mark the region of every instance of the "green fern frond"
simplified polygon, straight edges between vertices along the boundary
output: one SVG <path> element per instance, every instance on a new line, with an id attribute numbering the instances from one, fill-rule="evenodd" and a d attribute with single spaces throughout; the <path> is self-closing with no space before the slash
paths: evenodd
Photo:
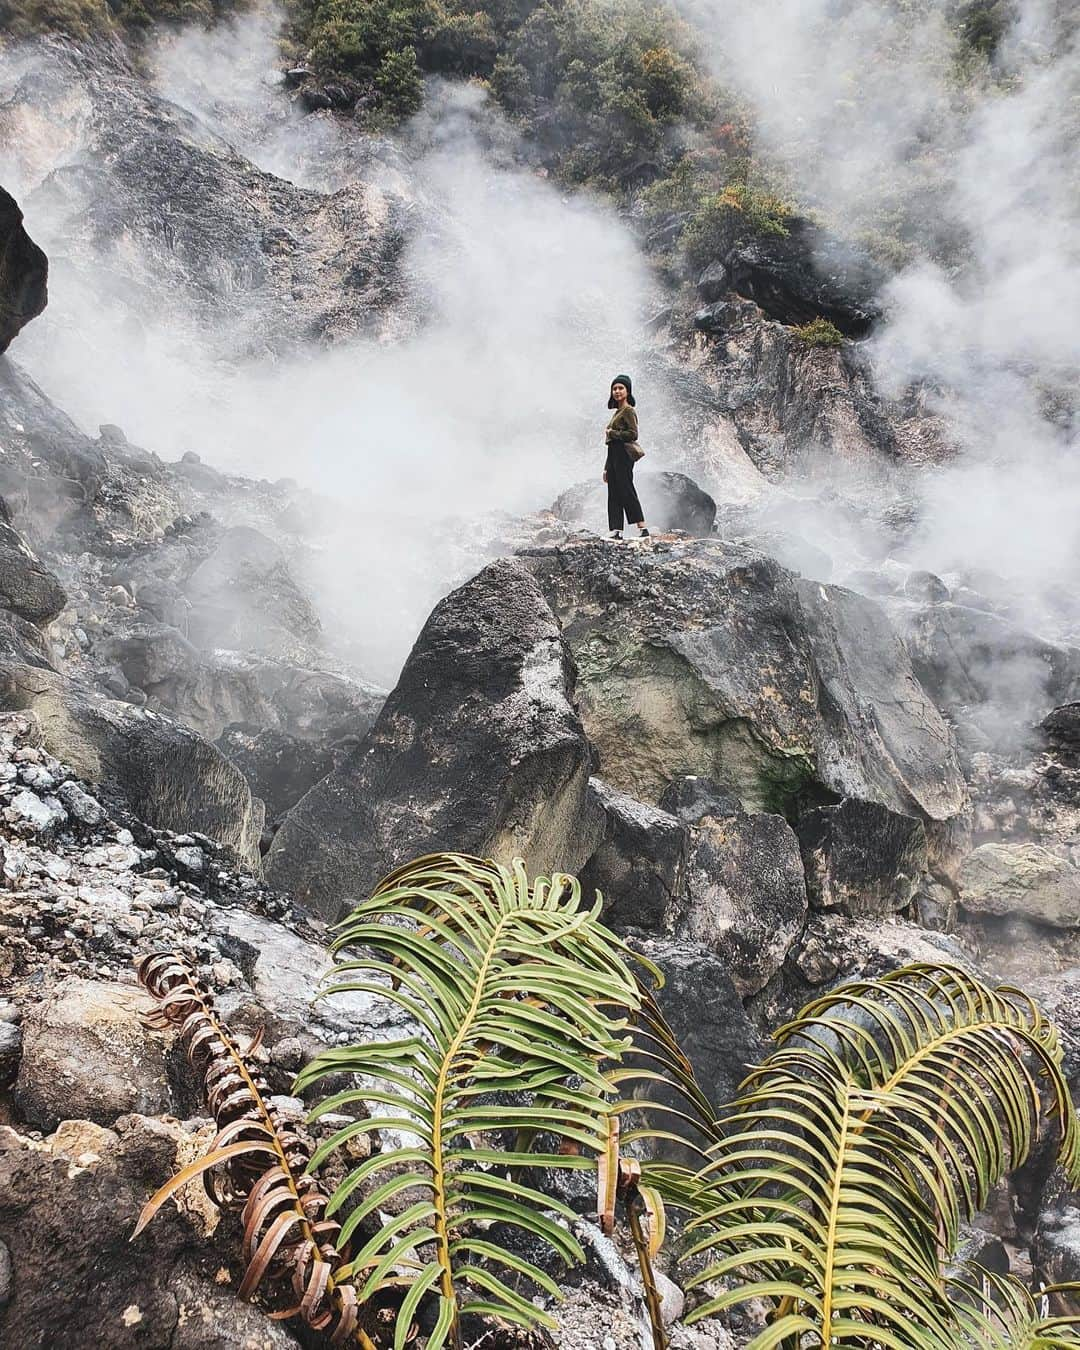
<path id="1" fill-rule="evenodd" d="M 963 1275 L 949 1281 L 952 1298 L 959 1307 L 964 1346 L 974 1350 L 1066 1350 L 1080 1346 L 1080 1315 L 1053 1315 L 1050 1307 L 1057 1296 L 1064 1295 L 1075 1301 L 1080 1289 L 1077 1285 L 1051 1286 L 1033 1295 L 1015 1278 L 996 1275 L 970 1266 Z"/>
<path id="2" fill-rule="evenodd" d="M 439 1301 L 427 1350 L 458 1344 L 462 1309 L 527 1326 L 555 1323 L 516 1288 L 520 1276 L 535 1290 L 558 1296 L 554 1282 L 530 1260 L 483 1238 L 490 1224 L 510 1225 L 544 1240 L 568 1263 L 583 1260 L 583 1252 L 567 1226 L 574 1216 L 564 1204 L 524 1183 L 526 1169 L 594 1169 L 607 1141 L 612 1068 L 623 1053 L 639 997 L 629 951 L 599 921 L 601 902 L 584 907 L 578 881 L 562 874 L 530 881 L 519 861 L 510 869 L 456 854 L 419 859 L 391 875 L 340 925 L 333 949 L 337 962 L 328 992 L 351 991 L 379 994 L 396 1003 L 421 1028 L 416 1036 L 325 1051 L 299 1075 L 298 1092 L 324 1078 L 348 1072 L 371 1084 L 336 1093 L 319 1104 L 312 1116 L 375 1103 L 375 1113 L 340 1130 L 314 1153 L 313 1169 L 355 1137 L 398 1128 L 413 1137 L 406 1151 L 374 1154 L 342 1180 L 327 1206 L 347 1241 L 407 1193 L 421 1197 L 400 1217 L 378 1229 L 353 1257 L 350 1270 L 362 1302 L 389 1285 L 408 1289 L 397 1315 L 394 1350 L 405 1346 L 417 1307 L 429 1293 Z M 531 1141 L 553 1135 L 565 1151 L 534 1152 Z"/>
<path id="3" fill-rule="evenodd" d="M 771 1302 L 776 1315 L 752 1347 L 799 1347 L 807 1335 L 824 1344 L 944 1350 L 957 1344 L 957 1319 L 939 1274 L 941 1256 L 955 1244 L 960 1221 L 980 1209 L 999 1176 L 1025 1162 L 1046 1120 L 1057 1130 L 1060 1160 L 1073 1178 L 1080 1167 L 1080 1131 L 1061 1069 L 1061 1048 L 1055 1031 L 1031 1001 L 1010 988 L 991 989 L 957 969 L 919 965 L 840 989 L 807 1007 L 799 1018 L 776 1033 L 778 1048 L 743 1084 L 740 1096 L 719 1124 L 723 1137 L 701 1175 L 692 1254 L 704 1254 L 710 1264 L 690 1284 L 749 1279 L 734 1289 L 715 1294 L 691 1314 L 696 1319 L 760 1297 Z"/>

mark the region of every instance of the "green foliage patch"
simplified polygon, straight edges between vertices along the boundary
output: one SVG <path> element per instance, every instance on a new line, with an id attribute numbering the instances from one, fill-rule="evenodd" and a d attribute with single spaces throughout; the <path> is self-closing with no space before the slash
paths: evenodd
<path id="1" fill-rule="evenodd" d="M 843 334 L 832 321 L 820 316 L 794 330 L 797 338 L 806 345 L 812 347 L 837 348 L 841 346 L 844 340 Z"/>

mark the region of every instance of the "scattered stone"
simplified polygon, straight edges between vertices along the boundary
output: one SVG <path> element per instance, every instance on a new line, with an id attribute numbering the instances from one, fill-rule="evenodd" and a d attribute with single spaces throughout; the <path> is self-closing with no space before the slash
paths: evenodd
<path id="1" fill-rule="evenodd" d="M 51 797 L 41 798 L 28 789 L 23 789 L 12 798 L 8 808 L 13 821 L 31 826 L 35 831 L 46 832 L 65 824 L 67 819 L 66 813 L 58 801 Z"/>
<path id="2" fill-rule="evenodd" d="M 92 827 L 99 825 L 106 819 L 107 813 L 98 801 L 73 781 L 62 783 L 57 792 L 57 796 L 70 815 L 85 825 Z"/>

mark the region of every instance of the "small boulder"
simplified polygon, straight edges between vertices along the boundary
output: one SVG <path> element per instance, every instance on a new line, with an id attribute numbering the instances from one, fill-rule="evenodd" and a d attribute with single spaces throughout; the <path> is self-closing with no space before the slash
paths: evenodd
<path id="1" fill-rule="evenodd" d="M 1071 758 L 1080 756 L 1080 702 L 1070 702 L 1054 709 L 1040 722 L 1040 728 L 1044 733 L 1047 743 L 1055 750 Z"/>
<path id="2" fill-rule="evenodd" d="M 1032 1250 L 1033 1260 L 1038 1277 L 1046 1284 L 1067 1284 L 1080 1281 L 1080 1192 L 1070 1189 L 1064 1175 L 1059 1172 L 1051 1176 L 1042 1199 Z M 1077 1305 L 1074 1299 L 1067 1310 L 1076 1312 Z"/>
<path id="3" fill-rule="evenodd" d="M 852 917 L 869 917 L 903 910 L 910 904 L 929 861 L 924 823 L 910 816 L 901 815 L 878 804 L 848 797 L 837 805 L 810 809 L 799 818 L 798 831 L 810 904 L 816 909 L 837 910 Z"/>
<path id="4" fill-rule="evenodd" d="M 739 993 L 743 998 L 759 991 L 780 968 L 803 927 L 807 912 L 807 896 L 798 841 L 788 823 L 779 815 L 742 813 L 721 819 L 706 817 L 692 834 L 686 869 L 685 927 L 687 935 L 719 957 L 730 972 Z"/>
<path id="5" fill-rule="evenodd" d="M 148 998 L 132 987 L 71 977 L 57 984 L 45 1000 L 28 1011 L 23 1022 L 23 1051 L 14 1090 L 14 1106 L 20 1117 L 35 1128 L 50 1132 L 64 1120 L 87 1119 L 108 1127 L 128 1111 L 157 1115 L 170 1109 L 170 1095 L 166 1076 L 164 1041 L 143 1029 L 138 1015 L 152 1006 Z"/>
<path id="6" fill-rule="evenodd" d="M 668 471 L 651 471 L 646 469 L 634 476 L 650 528 L 660 532 L 679 530 L 696 537 L 708 535 L 712 530 L 716 514 L 716 502 L 685 474 Z M 570 523 L 599 529 L 606 519 L 606 488 L 601 481 L 590 481 L 575 485 L 560 495 L 551 508 L 553 515 Z"/>
<path id="7" fill-rule="evenodd" d="M 37 626 L 45 626 L 62 611 L 67 602 L 66 593 L 56 577 L 34 557 L 28 549 L 0 543 L 0 605 Z"/>
<path id="8" fill-rule="evenodd" d="M 1030 843 L 1015 844 L 991 842 L 979 846 L 969 854 L 962 864 L 959 877 L 959 897 L 962 908 L 970 916 L 982 919 L 1020 918 L 1046 927 L 1064 930 L 1080 928 L 1080 870 L 1071 862 L 1041 845 Z"/>
<path id="9" fill-rule="evenodd" d="M 595 890 L 604 894 L 604 921 L 618 928 L 631 927 L 660 932 L 670 928 L 682 898 L 687 831 L 673 816 L 654 806 L 646 805 L 594 778 L 590 782 L 590 796 L 606 822 L 603 841 L 581 871 L 580 880 L 588 900 Z"/>

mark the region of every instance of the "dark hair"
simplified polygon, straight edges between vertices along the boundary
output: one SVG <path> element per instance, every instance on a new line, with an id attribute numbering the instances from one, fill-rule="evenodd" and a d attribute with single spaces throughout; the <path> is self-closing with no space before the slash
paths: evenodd
<path id="1" fill-rule="evenodd" d="M 618 374 L 612 379 L 610 388 L 613 388 L 615 384 L 620 383 L 626 387 L 628 396 L 627 401 L 630 406 L 636 407 L 636 401 L 633 395 L 631 378 L 627 375 L 623 374 Z M 613 397 L 612 398 L 609 393 L 608 408 L 615 408 L 617 405 Z"/>

